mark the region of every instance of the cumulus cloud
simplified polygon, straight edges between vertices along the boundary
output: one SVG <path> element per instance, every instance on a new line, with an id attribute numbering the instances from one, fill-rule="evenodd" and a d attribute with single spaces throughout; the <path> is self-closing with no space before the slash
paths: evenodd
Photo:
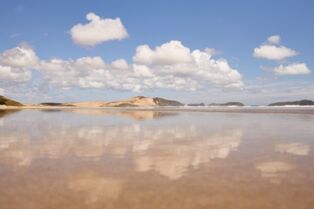
<path id="1" fill-rule="evenodd" d="M 281 39 L 280 36 L 276 35 L 274 36 L 270 36 L 267 40 L 269 41 L 265 44 L 263 44 L 257 48 L 254 49 L 253 56 L 257 58 L 263 59 L 274 60 L 284 60 L 284 59 L 298 55 L 298 52 L 294 50 L 281 45 L 277 45 L 279 44 Z"/>
<path id="2" fill-rule="evenodd" d="M 25 82 L 31 79 L 32 76 L 31 71 L 18 68 L 13 68 L 9 66 L 1 66 L 0 64 L 0 80 L 8 81 L 21 82 Z"/>
<path id="3" fill-rule="evenodd" d="M 133 58 L 135 63 L 145 65 L 160 76 L 171 75 L 184 79 L 188 77 L 194 79 L 200 83 L 209 83 L 226 87 L 239 87 L 243 86 L 242 77 L 239 72 L 231 67 L 225 59 L 214 60 L 206 48 L 204 51 L 198 50 L 191 50 L 183 45 L 180 41 L 171 41 L 158 46 L 153 51 L 148 45 L 137 46 L 136 53 Z M 183 80 L 179 81 L 183 83 Z"/>
<path id="4" fill-rule="evenodd" d="M 257 58 L 266 59 L 270 60 L 281 61 L 299 54 L 298 52 L 294 50 L 281 45 L 280 46 L 281 37 L 278 35 L 275 35 L 268 37 L 267 42 L 259 47 L 254 49 L 254 51 L 253 55 Z M 280 64 L 279 66 L 275 67 L 263 67 L 263 69 L 266 69 L 272 72 L 276 75 L 303 75 L 310 74 L 311 70 L 309 69 L 305 63 L 291 63 L 286 65 Z"/>
<path id="5" fill-rule="evenodd" d="M 275 74 L 280 75 L 303 75 L 310 74 L 311 72 L 311 71 L 307 66 L 306 64 L 302 63 L 293 63 L 285 66 L 283 65 L 279 65 L 279 66 L 274 68 L 273 70 Z"/>
<path id="6" fill-rule="evenodd" d="M 64 60 L 60 59 L 42 60 L 39 65 L 38 69 L 44 76 L 45 80 L 51 84 L 65 88 L 79 87 L 82 88 L 104 88 L 137 92 L 149 89 L 157 88 L 192 91 L 203 88 L 210 85 L 238 88 L 243 86 L 242 77 L 240 73 L 231 67 L 225 59 L 214 60 L 208 52 L 199 50 L 192 51 L 188 48 L 178 41 L 171 41 L 158 46 L 153 51 L 149 46 L 145 45 L 137 47 L 134 57 L 134 63 L 129 64 L 123 59 L 118 59 L 110 63 L 106 63 L 101 57 L 83 57 L 76 60 Z"/>
<path id="7" fill-rule="evenodd" d="M 36 54 L 31 47 L 25 44 L 22 45 L 8 50 L 6 50 L 0 54 L 0 61 L 1 65 L 13 67 L 18 68 L 30 68 L 34 66 L 38 62 L 38 58 Z"/>
<path id="8" fill-rule="evenodd" d="M 93 13 L 87 13 L 86 18 L 90 23 L 83 24 L 79 23 L 79 24 L 73 26 L 70 31 L 71 37 L 74 43 L 84 46 L 94 46 L 101 43 L 108 41 L 115 40 L 120 40 L 128 37 L 127 31 L 119 18 L 113 19 L 103 19 L 95 14 Z"/>
<path id="9" fill-rule="evenodd" d="M 135 63 L 145 64 L 162 65 L 170 65 L 180 63 L 190 62 L 192 59 L 190 49 L 182 45 L 181 41 L 177 41 L 173 40 L 173 41 L 168 42 L 156 47 L 153 51 L 148 45 L 142 45 L 137 47 L 136 49 L 136 53 L 133 59 Z"/>
<path id="10" fill-rule="evenodd" d="M 112 65 L 113 67 L 119 69 L 127 69 L 129 67 L 127 62 L 123 59 L 119 59 L 114 61 L 113 60 Z"/>
<path id="11" fill-rule="evenodd" d="M 103 69 L 107 66 L 104 62 L 101 57 L 83 57 L 76 60 L 64 60 L 60 59 L 42 60 L 39 65 L 38 70 L 43 74 L 46 81 L 53 85 L 59 86 L 63 88 L 69 88 L 78 86 L 83 88 L 87 87 L 94 88 L 98 88 L 103 87 L 102 80 L 104 76 L 104 71 Z"/>
<path id="12" fill-rule="evenodd" d="M 8 50 L 3 51 L 0 55 L 0 80 L 7 81 L 20 82 L 24 82 L 30 80 L 32 76 L 31 69 L 35 68 L 39 60 L 36 54 L 31 47 L 25 44 Z"/>
<path id="13" fill-rule="evenodd" d="M 123 59 L 117 59 L 110 63 L 105 62 L 100 56 L 90 57 L 83 57 L 76 59 L 60 59 L 56 58 L 45 60 L 40 60 L 31 48 L 23 48 L 19 47 L 5 51 L 1 56 L 0 75 L 1 80 L 26 81 L 31 79 L 31 69 L 38 71 L 42 76 L 46 84 L 64 89 L 75 88 L 97 88 L 139 92 L 149 89 L 168 89 L 189 91 L 193 91 L 199 89 L 205 89 L 211 86 L 239 88 L 243 86 L 242 76 L 238 71 L 230 66 L 227 60 L 223 59 L 213 59 L 208 50 L 191 50 L 178 41 L 171 41 L 158 46 L 154 50 L 146 45 L 139 46 L 136 50 L 133 63 L 129 63 Z M 144 55 L 148 51 L 149 56 Z"/>
<path id="14" fill-rule="evenodd" d="M 294 50 L 291 49 L 284 46 L 267 45 L 263 45 L 258 48 L 255 48 L 254 51 L 254 56 L 257 58 L 273 60 L 282 60 L 291 57 L 295 56 L 299 53 Z"/>
<path id="15" fill-rule="evenodd" d="M 188 90 L 192 90 L 196 88 L 196 81 L 192 81 L 190 78 L 184 79 L 178 78 L 173 75 L 160 75 L 157 73 L 152 73 L 151 69 L 144 65 L 133 64 L 129 65 L 126 61 L 122 59 L 116 60 L 111 63 L 106 63 L 99 57 L 84 57 L 76 60 L 69 60 L 53 59 L 45 61 L 41 61 L 39 69 L 42 73 L 44 77 L 50 84 L 64 88 L 80 87 L 81 88 L 104 88 L 118 90 L 122 90 L 138 92 L 146 89 L 157 88 L 167 88 L 181 90 L 185 89 Z"/>

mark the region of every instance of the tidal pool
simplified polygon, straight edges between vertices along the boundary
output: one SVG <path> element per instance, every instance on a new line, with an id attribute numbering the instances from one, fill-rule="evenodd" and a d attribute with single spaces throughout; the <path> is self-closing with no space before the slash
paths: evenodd
<path id="1" fill-rule="evenodd" d="M 314 114 L 261 113 L 229 112 L 190 112 L 138 110 L 72 109 L 56 110 L 42 110 L 0 111 L 0 209 L 40 209 L 47 208 L 70 209 L 92 208 L 125 209 L 196 209 L 200 208 L 237 209 L 307 209 L 314 208 Z"/>

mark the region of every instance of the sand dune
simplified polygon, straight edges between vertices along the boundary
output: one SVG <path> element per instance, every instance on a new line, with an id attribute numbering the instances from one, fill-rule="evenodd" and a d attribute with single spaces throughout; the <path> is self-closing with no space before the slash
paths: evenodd
<path id="1" fill-rule="evenodd" d="M 128 99 L 116 101 L 106 102 L 81 102 L 63 103 L 66 105 L 71 105 L 77 107 L 123 107 L 152 106 L 182 106 L 183 104 L 177 101 L 160 98 L 157 97 L 153 98 L 141 96 L 137 96 Z"/>

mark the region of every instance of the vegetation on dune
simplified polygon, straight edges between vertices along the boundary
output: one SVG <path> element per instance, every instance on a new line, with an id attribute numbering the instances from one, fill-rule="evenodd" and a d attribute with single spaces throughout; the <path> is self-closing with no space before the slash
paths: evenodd
<path id="1" fill-rule="evenodd" d="M 46 102 L 44 103 L 40 103 L 40 105 L 45 106 L 72 106 L 74 105 L 61 103 L 51 102 Z"/>
<path id="2" fill-rule="evenodd" d="M 7 98 L 3 96 L 0 96 L 0 105 L 13 106 L 23 106 L 22 104 L 18 102 Z"/>

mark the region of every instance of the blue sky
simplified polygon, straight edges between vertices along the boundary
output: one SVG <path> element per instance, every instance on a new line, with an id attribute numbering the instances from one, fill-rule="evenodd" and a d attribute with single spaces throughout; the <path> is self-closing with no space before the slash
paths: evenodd
<path id="1" fill-rule="evenodd" d="M 25 44 L 35 52 L 39 62 L 45 61 L 49 64 L 54 57 L 67 62 L 85 57 L 101 57 L 105 63 L 110 63 L 118 59 L 124 59 L 130 66 L 130 70 L 134 70 L 133 64 L 141 64 L 149 68 L 157 78 L 146 82 L 157 82 L 162 80 L 162 87 L 155 85 L 149 85 L 145 87 L 146 77 L 136 77 L 136 85 L 141 85 L 141 89 L 114 87 L 106 79 L 100 80 L 105 84 L 95 86 L 90 84 L 82 86 L 74 83 L 66 86 L 60 85 L 61 81 L 48 76 L 52 76 L 42 63 L 39 67 L 29 65 L 17 68 L 10 66 L 4 61 L 0 65 L 9 67 L 15 72 L 25 70 L 31 71 L 31 76 L 17 81 L 10 76 L 0 76 L 0 93 L 19 99 L 26 102 L 48 101 L 112 100 L 137 95 L 157 96 L 173 98 L 186 102 L 219 102 L 237 100 L 250 104 L 265 104 L 272 101 L 308 98 L 314 99 L 313 73 L 314 35 L 314 5 L 313 1 L 211 1 L 131 1 L 123 0 L 81 1 L 77 0 L 57 1 L 41 1 L 37 0 L 27 1 L 5 0 L 0 2 L 0 54 Z M 155 48 L 171 41 L 179 41 L 181 45 L 192 51 L 208 48 L 215 49 L 215 54 L 211 54 L 209 58 L 215 61 L 224 59 L 230 67 L 230 72 L 235 69 L 241 76 L 241 81 L 237 78 L 230 78 L 233 88 L 229 88 L 226 80 L 217 81 L 216 76 L 224 77 L 222 69 L 214 69 L 222 71 L 213 78 L 208 75 L 208 79 L 204 79 L 199 76 L 207 73 L 196 70 L 186 73 L 178 72 L 178 67 L 171 66 L 169 71 L 163 72 L 170 67 L 158 58 L 148 63 L 139 58 L 137 63 L 133 58 L 136 54 L 137 47 L 146 44 L 157 54 Z M 120 40 L 116 39 L 103 41 L 92 46 L 75 43 L 71 30 L 77 24 L 88 24 L 86 17 L 87 13 L 92 13 L 103 19 L 112 19 L 119 18 L 128 35 Z M 298 53 L 278 60 L 260 55 L 254 56 L 254 49 L 263 45 L 273 45 L 279 47 L 283 46 Z M 267 42 L 267 38 L 274 35 L 280 37 L 280 41 L 276 43 Z M 175 56 L 170 65 L 182 64 Z M 281 65 L 283 69 L 280 74 L 275 68 Z M 120 74 L 115 73 L 113 79 L 120 79 Z M 286 73 L 290 70 L 296 70 L 296 73 Z M 174 85 L 170 85 L 172 79 L 176 79 Z M 306 64 L 306 69 L 300 65 L 295 64 Z M 205 71 L 213 69 L 210 65 Z M 182 82 L 186 82 L 186 85 L 179 86 Z M 90 76 L 88 82 L 94 78 Z M 195 86 L 188 85 L 195 82 Z M 185 66 L 193 68 L 190 64 Z M 79 77 L 86 74 L 80 73 Z M 243 83 L 240 87 L 239 81 Z M 110 68 L 105 70 L 115 70 Z"/>

